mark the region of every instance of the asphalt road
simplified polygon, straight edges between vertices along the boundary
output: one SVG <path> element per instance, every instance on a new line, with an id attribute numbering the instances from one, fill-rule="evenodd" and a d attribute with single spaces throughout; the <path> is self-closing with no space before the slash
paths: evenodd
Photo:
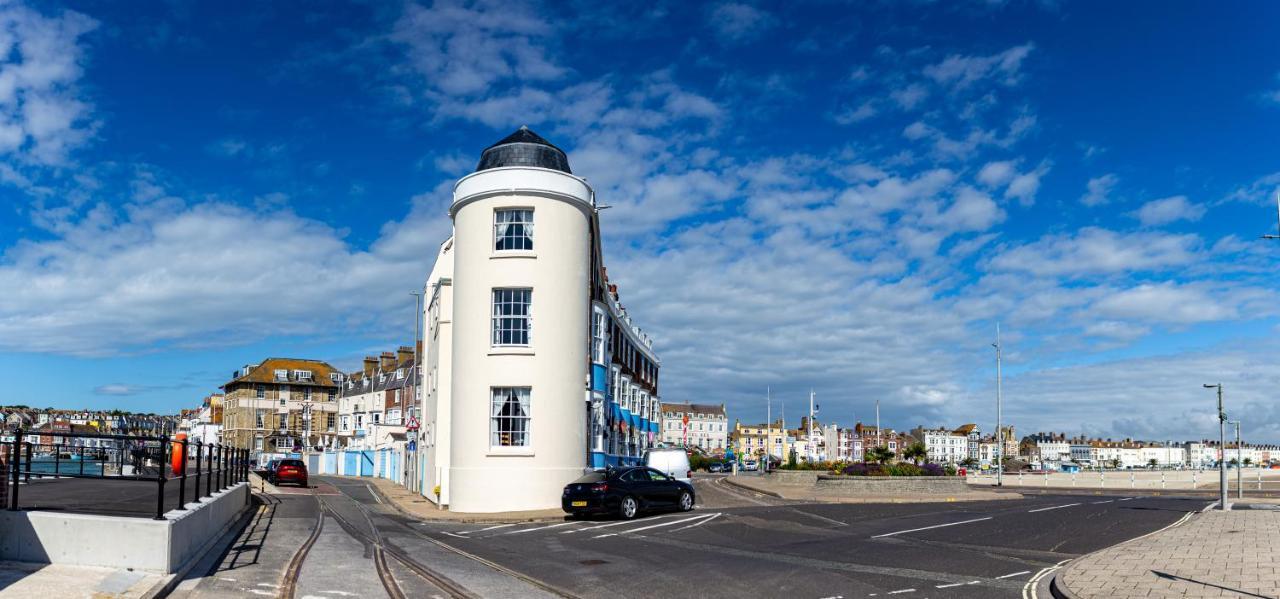
<path id="1" fill-rule="evenodd" d="M 379 547 L 411 557 L 418 565 L 478 597 L 555 597 L 538 582 L 573 597 L 690 597 L 786 596 L 791 599 L 851 597 L 946 598 L 1021 597 L 1024 585 L 1042 568 L 1159 529 L 1208 504 L 1206 500 L 1120 495 L 1041 495 L 1019 500 L 931 504 L 809 504 L 788 502 L 726 486 L 716 477 L 697 477 L 698 506 L 693 513 L 654 514 L 629 522 L 609 519 L 492 525 L 413 521 L 382 502 L 363 480 L 317 476 L 311 493 L 270 496 L 254 522 L 203 577 L 182 583 L 174 597 L 278 596 L 287 564 L 313 531 L 323 508 L 325 523 L 298 573 L 296 597 L 389 597 L 377 573 L 375 552 Z M 448 597 L 441 587 L 393 559 L 384 560 L 406 597 Z"/>
<path id="2" fill-rule="evenodd" d="M 713 478 L 698 478 L 699 508 L 692 513 L 657 514 L 629 523 L 608 520 L 495 527 L 435 524 L 421 525 L 422 530 L 448 544 L 529 575 L 578 597 L 742 597 L 769 588 L 771 595 L 795 598 L 868 597 L 1021 597 L 1024 585 L 1040 570 L 1066 560 L 1161 528 L 1206 505 L 1207 501 L 1158 497 L 1045 495 L 1019 500 L 932 504 L 793 504 L 724 488 Z"/>

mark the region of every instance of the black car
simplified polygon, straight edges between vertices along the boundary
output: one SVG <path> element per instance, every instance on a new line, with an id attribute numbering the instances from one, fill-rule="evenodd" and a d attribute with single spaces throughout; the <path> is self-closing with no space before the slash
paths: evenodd
<path id="1" fill-rule="evenodd" d="M 571 515 L 578 516 L 597 514 L 616 514 L 625 519 L 634 518 L 639 512 L 662 509 L 692 510 L 695 503 L 694 489 L 692 485 L 675 479 L 655 469 L 643 467 L 629 467 L 588 473 L 565 487 L 562 497 L 562 509 Z"/>
<path id="2" fill-rule="evenodd" d="M 716 462 L 709 465 L 708 471 L 712 473 L 720 473 L 725 471 L 725 465 L 721 463 Z"/>

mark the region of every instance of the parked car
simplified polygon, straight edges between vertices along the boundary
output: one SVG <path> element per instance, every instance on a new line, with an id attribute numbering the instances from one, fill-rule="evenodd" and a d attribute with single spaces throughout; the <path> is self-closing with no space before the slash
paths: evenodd
<path id="1" fill-rule="evenodd" d="M 756 462 L 751 460 L 748 460 L 743 462 L 742 470 L 747 471 L 758 471 L 758 466 Z"/>
<path id="2" fill-rule="evenodd" d="M 713 462 L 708 467 L 708 471 L 712 473 L 720 473 L 725 471 L 725 464 L 717 462 Z"/>
<path id="3" fill-rule="evenodd" d="M 274 485 L 281 485 L 285 483 L 296 484 L 304 487 L 308 487 L 308 477 L 307 468 L 304 462 L 298 459 L 286 459 L 278 461 L 275 468 L 269 475 L 269 482 Z"/>
<path id="4" fill-rule="evenodd" d="M 695 503 L 694 486 L 652 468 L 642 467 L 629 467 L 588 473 L 565 486 L 562 497 L 562 509 L 574 517 L 596 514 L 615 514 L 624 519 L 631 519 L 641 512 L 662 509 L 692 510 Z"/>
<path id="5" fill-rule="evenodd" d="M 269 480 L 281 460 L 277 459 L 272 459 L 267 461 L 261 471 L 257 471 L 262 478 Z"/>
<path id="6" fill-rule="evenodd" d="M 644 458 L 643 465 L 657 470 L 688 484 L 692 477 L 692 470 L 688 456 L 684 449 L 678 448 L 656 448 L 646 451 Z"/>

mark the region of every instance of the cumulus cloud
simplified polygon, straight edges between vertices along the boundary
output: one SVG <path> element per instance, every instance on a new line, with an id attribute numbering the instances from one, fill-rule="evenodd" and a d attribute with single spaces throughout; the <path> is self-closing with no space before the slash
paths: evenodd
<path id="1" fill-rule="evenodd" d="M 774 17 L 767 12 L 751 5 L 737 2 L 722 2 L 712 8 L 709 15 L 709 23 L 719 39 L 728 42 L 740 42 L 747 41 L 757 38 L 766 31 L 773 27 L 775 23 Z"/>
<path id="2" fill-rule="evenodd" d="M 1137 272 L 1163 271 L 1188 265 L 1200 259 L 1199 253 L 1202 243 L 1197 235 L 1171 235 L 1160 233 L 1122 233 L 1095 227 L 1087 227 L 1074 234 L 1051 234 L 1033 242 L 1008 248 L 992 257 L 987 264 L 988 268 L 998 271 L 1026 272 L 1041 276 L 1072 276 Z"/>
<path id="3" fill-rule="evenodd" d="M 1182 220 L 1197 221 L 1202 217 L 1206 210 L 1203 205 L 1191 202 L 1186 196 L 1179 195 L 1147 202 L 1130 215 L 1139 220 L 1142 225 L 1151 227 L 1163 225 Z"/>
<path id="4" fill-rule="evenodd" d="M 924 74 L 939 84 L 955 89 L 963 89 L 989 78 L 1004 85 L 1016 85 L 1020 79 L 1020 71 L 1022 63 L 1035 47 L 1032 43 L 1013 47 L 994 55 L 982 56 L 951 55 L 939 63 L 924 67 Z"/>
<path id="5" fill-rule="evenodd" d="M 1080 201 L 1083 205 L 1091 207 L 1101 205 L 1109 202 L 1111 193 L 1119 180 L 1115 174 L 1106 174 L 1098 177 L 1092 178 L 1088 181 L 1086 186 L 1087 190 L 1085 194 L 1081 196 Z"/>
<path id="6" fill-rule="evenodd" d="M 1232 319 L 1238 316 L 1235 307 L 1225 303 L 1203 286 L 1180 285 L 1169 282 L 1160 284 L 1144 284 L 1110 294 L 1097 302 L 1094 307 L 1096 312 L 1108 318 L 1130 319 L 1148 322 L 1161 322 L 1185 324 Z"/>
<path id="7" fill-rule="evenodd" d="M 63 165 L 68 159 L 69 153 L 85 143 L 93 133 L 92 106 L 81 97 L 78 86 L 87 57 L 80 39 L 99 24 L 88 16 L 72 11 L 48 16 L 18 3 L 5 3 L 0 6 L 0 155 L 26 163 L 40 165 Z"/>

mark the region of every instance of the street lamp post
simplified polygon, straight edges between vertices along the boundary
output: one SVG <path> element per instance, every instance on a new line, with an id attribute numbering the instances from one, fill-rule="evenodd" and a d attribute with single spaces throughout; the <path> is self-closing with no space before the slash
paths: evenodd
<path id="1" fill-rule="evenodd" d="M 1227 489 L 1227 479 L 1225 457 L 1225 426 L 1227 421 L 1227 417 L 1223 405 L 1223 390 L 1221 382 L 1216 384 L 1203 384 L 1204 388 L 1217 389 L 1218 413 L 1220 428 L 1219 462 L 1220 480 L 1220 511 L 1229 511 L 1230 507 L 1227 501 L 1228 492 Z"/>
<path id="2" fill-rule="evenodd" d="M 997 419 L 995 435 L 996 439 L 996 449 L 995 456 L 997 475 L 996 486 L 1002 486 L 1003 458 L 1004 444 L 1002 430 L 1002 382 L 1001 363 L 1002 353 L 999 322 L 996 322 L 996 341 L 993 345 L 996 351 L 997 381 L 996 397 L 997 401 Z"/>
<path id="3" fill-rule="evenodd" d="M 1237 498 L 1242 499 L 1243 495 L 1242 475 L 1243 463 L 1241 437 L 1241 421 L 1230 421 L 1235 427 L 1235 440 L 1237 447 L 1237 462 L 1236 466 L 1237 474 Z"/>

